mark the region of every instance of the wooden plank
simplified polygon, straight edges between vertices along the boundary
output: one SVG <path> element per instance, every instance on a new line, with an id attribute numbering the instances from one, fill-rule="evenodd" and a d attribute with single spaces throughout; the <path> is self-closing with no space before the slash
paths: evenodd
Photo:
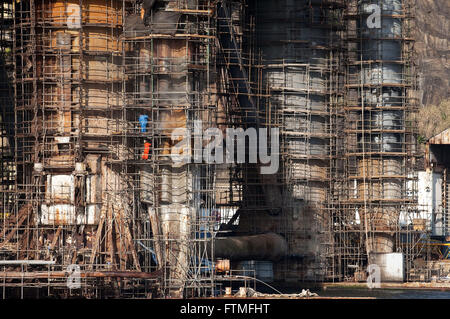
<path id="1" fill-rule="evenodd" d="M 125 235 L 127 239 L 129 248 L 130 248 L 135 266 L 138 271 L 141 271 L 141 269 L 137 255 L 132 237 L 129 229 L 128 225 L 125 225 Z"/>
<path id="2" fill-rule="evenodd" d="M 142 40 L 156 38 L 178 39 L 193 38 L 210 39 L 214 39 L 217 37 L 213 36 L 194 34 L 177 34 L 173 35 L 163 34 L 151 34 L 146 36 L 134 37 L 126 38 L 127 42 L 129 40 Z"/>
<path id="3" fill-rule="evenodd" d="M 101 238 L 101 234 L 103 229 L 103 226 L 105 222 L 105 216 L 106 215 L 102 214 L 100 220 L 95 236 L 94 242 L 91 254 L 90 262 L 91 266 L 94 264 L 96 253 L 97 255 L 97 251 L 100 245 Z"/>
<path id="4" fill-rule="evenodd" d="M 51 244 L 49 248 L 50 250 L 54 249 L 55 246 L 59 236 L 62 230 L 62 226 L 59 226 L 55 234 Z"/>
<path id="5" fill-rule="evenodd" d="M 160 222 L 155 210 L 149 207 L 148 210 L 150 222 L 154 239 L 155 245 L 155 250 L 156 256 L 158 263 L 158 268 L 162 268 L 164 258 L 160 240 L 162 232 L 161 233 L 160 226 Z"/>
<path id="6" fill-rule="evenodd" d="M 122 242 L 122 238 L 121 234 L 122 234 L 123 223 L 121 218 L 120 217 L 117 219 L 116 217 L 116 221 L 114 224 L 116 232 L 116 246 L 118 247 L 119 261 L 120 264 L 119 267 L 121 270 L 126 268 L 127 256 L 126 251 L 124 251 L 124 246 Z M 125 245 L 125 249 L 126 247 L 128 245 Z M 117 220 L 119 220 L 118 224 Z"/>
<path id="7" fill-rule="evenodd" d="M 15 222 L 15 220 L 14 220 L 16 216 L 12 214 L 12 215 L 9 216 L 7 221 L 5 222 L 5 226 L 1 233 L 0 234 L 0 238 L 5 236 L 3 235 L 5 235 L 7 231 L 9 226 Z M 20 208 L 20 209 L 17 215 L 17 219 L 20 220 L 22 215 L 26 213 L 29 213 L 29 211 L 31 208 L 32 207 L 31 204 L 27 204 Z"/>
<path id="8" fill-rule="evenodd" d="M 113 222 L 112 213 L 111 209 L 108 209 L 107 218 L 107 225 L 106 232 L 107 230 L 106 239 L 107 237 L 106 245 L 110 258 L 112 269 L 116 269 L 114 263 L 115 265 L 115 252 L 113 240 Z"/>
<path id="9" fill-rule="evenodd" d="M 23 210 L 22 212 L 22 216 L 20 218 L 18 222 L 12 230 L 6 235 L 5 240 L 1 243 L 0 244 L 0 248 L 4 247 L 11 239 L 14 235 L 20 226 L 22 225 L 29 215 L 31 211 L 31 205 L 30 203 L 27 207 L 27 210 Z"/>

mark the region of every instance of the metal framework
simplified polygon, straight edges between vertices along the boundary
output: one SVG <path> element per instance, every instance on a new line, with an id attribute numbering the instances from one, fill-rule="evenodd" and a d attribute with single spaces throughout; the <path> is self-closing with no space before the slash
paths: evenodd
<path id="1" fill-rule="evenodd" d="M 143 245 L 155 251 L 158 259 L 156 268 L 151 258 L 155 254 L 147 253 L 145 265 L 150 272 L 162 267 L 163 272 L 162 289 L 172 295 L 183 296 L 183 289 L 190 295 L 201 295 L 212 296 L 214 292 L 212 245 L 206 245 L 213 240 L 216 220 L 215 165 L 204 163 L 201 158 L 185 165 L 174 163 L 170 157 L 179 140 L 173 138 L 174 130 L 182 128 L 194 138 L 203 132 L 197 127 L 201 121 L 204 129 L 216 126 L 217 118 L 215 53 L 219 49 L 215 47 L 216 35 L 213 13 L 213 3 L 209 1 L 168 1 L 164 11 L 153 10 L 149 16 L 152 31 L 129 28 L 124 31 L 124 67 L 126 79 L 124 117 L 128 123 L 135 121 L 124 138 L 130 140 L 135 154 L 129 163 L 128 175 L 135 176 L 134 180 L 140 183 L 133 186 L 139 193 L 134 199 L 139 207 L 138 216 L 145 216 L 144 220 L 137 222 L 147 228 L 138 240 Z M 140 14 L 142 9 L 131 0 L 126 7 L 126 20 Z M 203 143 L 191 145 L 193 153 L 202 152 Z"/>
<path id="2" fill-rule="evenodd" d="M 15 59 L 13 94 L 2 94 L 5 99 L 16 96 L 14 113 L 8 113 L 8 108 L 2 108 L 2 123 L 15 123 L 13 144 L 6 139 L 6 127 L 2 129 L 2 157 L 12 156 L 5 146 L 15 146 L 14 166 L 2 160 L 2 214 L 1 238 L 2 260 L 52 260 L 56 263 L 45 265 L 24 263 L 22 267 L 6 263 L 2 266 L 4 273 L 3 287 L 16 287 L 18 278 L 33 278 L 21 283 L 22 287 L 48 287 L 46 294 L 79 293 L 88 297 L 99 297 L 107 295 L 142 297 L 153 293 L 164 296 L 213 295 L 213 272 L 210 240 L 213 235 L 215 216 L 215 165 L 190 163 L 178 166 L 169 159 L 177 140 L 172 139 L 173 130 L 180 128 L 193 132 L 196 119 L 215 127 L 216 118 L 214 42 L 216 38 L 212 1 L 165 1 L 152 8 L 143 3 L 116 0 L 100 1 L 31 0 L 3 6 L 4 22 L 11 21 L 10 35 L 2 32 L 3 44 L 11 45 Z M 81 290 L 69 291 L 64 275 L 75 263 L 82 275 Z M 18 172 L 13 190 L 5 180 L 12 178 L 15 167 Z M 7 79 L 3 79 L 1 87 L 7 90 Z M 11 114 L 15 116 L 14 120 L 6 121 Z"/>
<path id="3" fill-rule="evenodd" d="M 353 280 L 355 275 L 363 273 L 368 264 L 377 262 L 377 254 L 403 252 L 406 264 L 406 279 L 409 279 L 414 259 L 423 252 L 423 247 L 418 244 L 423 238 L 425 227 L 414 227 L 416 219 L 420 218 L 417 203 L 417 156 L 416 129 L 412 120 L 419 104 L 415 94 L 416 86 L 416 77 L 414 65 L 413 16 L 413 1 L 384 1 L 349 1 L 346 7 L 346 66 L 345 96 L 342 108 L 343 124 L 338 137 L 343 147 L 339 150 L 342 162 L 336 168 L 336 175 L 340 185 L 336 190 L 333 213 L 333 231 L 335 235 L 335 280 Z M 374 6 L 379 9 L 381 26 L 373 25 Z"/>
<path id="4" fill-rule="evenodd" d="M 406 261 L 407 280 L 413 279 L 414 259 L 420 255 L 430 257 L 429 245 L 423 243 L 426 226 L 417 225 L 424 216 L 417 204 L 417 166 L 416 131 L 411 117 L 417 110 L 412 0 L 257 0 L 175 0 L 145 1 L 116 0 L 30 0 L 2 2 L 1 52 L 2 56 L 0 139 L 1 176 L 0 201 L 0 277 L 3 297 L 22 295 L 78 294 L 86 297 L 215 296 L 226 283 L 239 277 L 224 276 L 230 269 L 215 257 L 215 238 L 275 233 L 283 236 L 289 250 L 283 260 L 273 263 L 274 280 L 284 281 L 354 280 L 379 253 L 403 252 Z M 172 155 L 202 154 L 207 141 L 202 134 L 205 129 L 212 128 L 278 128 L 280 132 L 280 171 L 271 175 L 260 175 L 261 163 L 209 163 L 195 156 L 188 162 L 174 162 Z M 81 274 L 81 289 L 68 289 L 67 274 L 73 272 Z M 373 28 L 368 22 L 374 5 L 381 8 L 381 26 Z M 231 268 L 241 267 L 233 261 Z"/>
<path id="5" fill-rule="evenodd" d="M 271 231 L 282 234 L 288 243 L 288 254 L 284 260 L 273 265 L 275 280 L 288 281 L 320 281 L 325 280 L 333 237 L 330 231 L 329 207 L 331 178 L 330 165 L 335 152 L 334 138 L 336 122 L 337 103 L 342 96 L 342 75 L 339 70 L 339 63 L 343 48 L 342 36 L 344 1 L 302 1 L 249 1 L 250 14 L 255 17 L 256 47 L 256 56 L 260 56 L 261 74 L 260 80 L 262 84 L 261 117 L 266 125 L 280 129 L 280 171 L 274 175 L 261 176 L 255 181 L 250 174 L 242 182 L 246 186 L 255 184 L 258 196 L 252 197 L 252 193 L 247 192 L 240 216 L 240 231 L 245 232 L 262 233 Z"/>

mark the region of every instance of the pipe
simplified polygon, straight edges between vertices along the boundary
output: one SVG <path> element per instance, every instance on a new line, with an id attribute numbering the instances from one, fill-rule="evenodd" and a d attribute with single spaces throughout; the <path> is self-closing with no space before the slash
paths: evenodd
<path id="1" fill-rule="evenodd" d="M 0 265 L 53 265 L 57 262 L 53 261 L 35 260 L 0 260 Z"/>
<path id="2" fill-rule="evenodd" d="M 277 261 L 287 255 L 287 245 L 286 241 L 282 236 L 272 233 L 258 235 L 234 237 L 216 238 L 214 242 L 214 250 L 215 258 L 219 258 L 230 259 L 231 261 L 250 260 L 256 260 Z"/>
<path id="3" fill-rule="evenodd" d="M 162 270 L 157 270 L 157 271 L 150 273 L 134 271 L 106 271 L 84 272 L 80 272 L 80 278 L 129 278 L 148 279 L 152 279 L 159 278 L 162 274 Z M 65 271 L 41 271 L 31 272 L 9 271 L 4 272 L 0 271 L 0 278 L 12 279 L 16 278 L 29 279 L 47 279 L 68 278 L 69 273 Z"/>

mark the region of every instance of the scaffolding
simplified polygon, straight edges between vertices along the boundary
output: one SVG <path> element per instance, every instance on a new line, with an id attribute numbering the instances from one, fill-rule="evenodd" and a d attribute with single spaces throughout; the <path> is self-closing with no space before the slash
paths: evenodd
<path id="1" fill-rule="evenodd" d="M 199 120 L 206 128 L 215 126 L 217 121 L 214 4 L 210 1 L 161 1 L 157 3 L 113 0 L 29 0 L 3 6 L 3 26 L 15 35 L 2 33 L 3 44 L 10 44 L 9 58 L 14 57 L 14 94 L 2 94 L 5 99 L 16 96 L 14 113 L 2 108 L 2 125 L 16 124 L 8 138 L 15 137 L 12 143 L 6 139 L 6 126 L 2 128 L 3 158 L 14 153 L 6 151 L 6 145 L 15 147 L 13 166 L 2 160 L 2 207 L 1 248 L 4 295 L 12 294 L 15 287 L 34 288 L 37 295 L 78 294 L 88 297 L 120 296 L 125 297 L 172 296 L 212 296 L 214 292 L 212 244 L 216 222 L 214 165 L 203 162 L 174 163 L 170 157 L 176 153 L 179 140 L 172 135 L 179 129 L 193 135 Z M 66 274 L 79 273 L 81 289 L 68 289 Z M 3 92 L 8 89 L 5 78 L 2 84 Z M 13 181 L 15 166 L 18 173 Z M 12 114 L 15 118 L 7 122 Z"/>
<path id="2" fill-rule="evenodd" d="M 163 270 L 161 289 L 171 296 L 213 296 L 215 287 L 213 276 L 214 270 L 212 244 L 215 230 L 216 214 L 215 165 L 203 162 L 203 131 L 216 126 L 217 118 L 217 81 L 215 59 L 216 49 L 216 31 L 213 13 L 215 8 L 211 1 L 166 1 L 161 8 L 153 8 L 150 14 L 144 16 L 143 21 L 148 23 L 151 31 L 134 26 L 126 28 L 124 34 L 124 65 L 127 84 L 124 111 L 129 124 L 134 118 L 134 123 L 127 133 L 126 138 L 132 140 L 134 153 L 129 173 L 139 183 L 133 186 L 138 192 L 134 200 L 141 203 L 138 216 L 147 216 L 139 224 L 145 225 L 145 219 L 150 221 L 151 228 L 146 229 L 140 243 L 157 253 L 157 265 L 151 258 L 156 254 L 146 253 L 145 267 L 150 271 Z M 140 16 L 142 8 L 131 0 L 126 6 L 126 19 L 131 20 Z M 183 156 L 191 151 L 195 154 L 201 154 L 188 163 L 173 163 L 171 156 L 176 152 Z M 184 132 L 200 143 L 176 148 L 183 136 L 174 136 Z"/>
<path id="3" fill-rule="evenodd" d="M 0 170 L 1 181 L 0 202 L 0 219 L 2 222 L 10 216 L 12 208 L 14 204 L 15 177 L 14 154 L 14 110 L 13 89 L 14 67 L 14 61 L 12 53 L 13 47 L 13 4 L 10 0 L 2 3 L 0 10 L 0 14 L 2 22 L 0 29 L 0 72 L 1 76 L 0 81 L 0 102 L 2 106 L 0 114 L 0 161 L 1 165 Z"/>
<path id="4" fill-rule="evenodd" d="M 79 295 L 91 298 L 112 297 L 215 297 L 224 286 L 244 278 L 231 275 L 259 262 L 269 262 L 275 281 L 338 281 L 359 279 L 380 254 L 403 253 L 408 281 L 413 278 L 414 261 L 418 255 L 430 256 L 430 245 L 424 244 L 423 211 L 417 205 L 417 151 L 413 115 L 417 110 L 412 0 L 300 0 L 296 1 L 234 0 L 220 1 L 198 0 L 28 0 L 24 1 L 3 1 L 1 37 L 2 64 L 0 138 L 1 146 L 0 277 L 3 296 L 28 296 Z M 261 174 L 262 163 L 211 163 L 205 159 L 206 146 L 212 141 L 203 133 L 212 128 L 280 129 L 280 170 L 273 174 Z M 237 260 L 227 261 L 216 255 L 216 240 L 231 237 L 264 236 L 270 233 L 288 247 L 281 259 Z M 375 5 L 381 8 L 381 26 L 373 28 L 367 22 Z M 72 289 L 68 283 L 75 275 L 81 288 Z M 247 161 L 254 149 L 246 142 Z"/>
<path id="5" fill-rule="evenodd" d="M 288 253 L 282 261 L 273 264 L 275 281 L 322 281 L 325 277 L 327 258 L 325 251 L 332 247 L 331 235 L 329 231 L 329 219 L 328 202 L 330 179 L 330 159 L 332 155 L 336 103 L 339 99 L 338 66 L 342 48 L 341 34 L 344 3 L 340 1 L 249 1 L 249 14 L 254 17 L 255 31 L 254 56 L 260 58 L 253 63 L 259 66 L 260 100 L 259 108 L 261 121 L 268 127 L 278 128 L 280 132 L 280 169 L 278 174 L 253 176 L 247 168 L 242 179 L 242 185 L 254 185 L 254 192 L 246 191 L 241 208 L 239 231 L 250 233 L 276 232 L 283 235 L 288 245 Z"/>
<path id="6" fill-rule="evenodd" d="M 336 170 L 338 184 L 333 211 L 333 231 L 335 235 L 335 280 L 353 280 L 360 274 L 363 278 L 367 265 L 381 263 L 382 254 L 402 253 L 406 264 L 406 280 L 409 276 L 414 259 L 423 252 L 418 242 L 423 238 L 423 229 L 413 227 L 420 213 L 417 204 L 417 161 L 416 130 L 411 117 L 417 110 L 418 101 L 414 93 L 416 86 L 416 76 L 414 66 L 413 15 L 413 3 L 409 1 L 384 1 L 349 1 L 346 7 L 346 66 L 345 95 L 342 113 L 344 120 L 339 138 L 343 147 L 340 152 L 342 161 Z M 372 20 L 374 12 L 378 11 L 381 23 L 378 27 Z"/>

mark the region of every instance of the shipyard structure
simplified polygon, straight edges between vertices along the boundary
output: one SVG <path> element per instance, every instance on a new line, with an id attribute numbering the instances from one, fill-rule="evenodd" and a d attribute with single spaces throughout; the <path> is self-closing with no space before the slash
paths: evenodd
<path id="1" fill-rule="evenodd" d="M 310 282 L 366 281 L 369 265 L 377 265 L 382 282 L 425 281 L 444 275 L 448 227 L 448 187 L 445 154 L 447 139 L 437 138 L 429 142 L 426 165 L 419 160 L 413 117 L 420 103 L 417 92 L 414 47 L 414 4 L 412 0 L 223 0 L 4 0 L 1 7 L 0 136 L 0 295 L 4 298 L 68 296 L 95 298 L 215 297 L 223 295 L 254 280 L 280 286 Z M 206 161 L 210 140 L 228 150 L 235 140 L 224 138 L 229 128 L 249 142 L 235 148 L 247 151 L 244 159 Z M 270 153 L 279 160 L 279 170 L 264 174 L 267 163 L 251 160 L 265 138 Z M 252 139 L 251 129 L 268 134 Z M 227 157 L 215 151 L 215 158 Z"/>

